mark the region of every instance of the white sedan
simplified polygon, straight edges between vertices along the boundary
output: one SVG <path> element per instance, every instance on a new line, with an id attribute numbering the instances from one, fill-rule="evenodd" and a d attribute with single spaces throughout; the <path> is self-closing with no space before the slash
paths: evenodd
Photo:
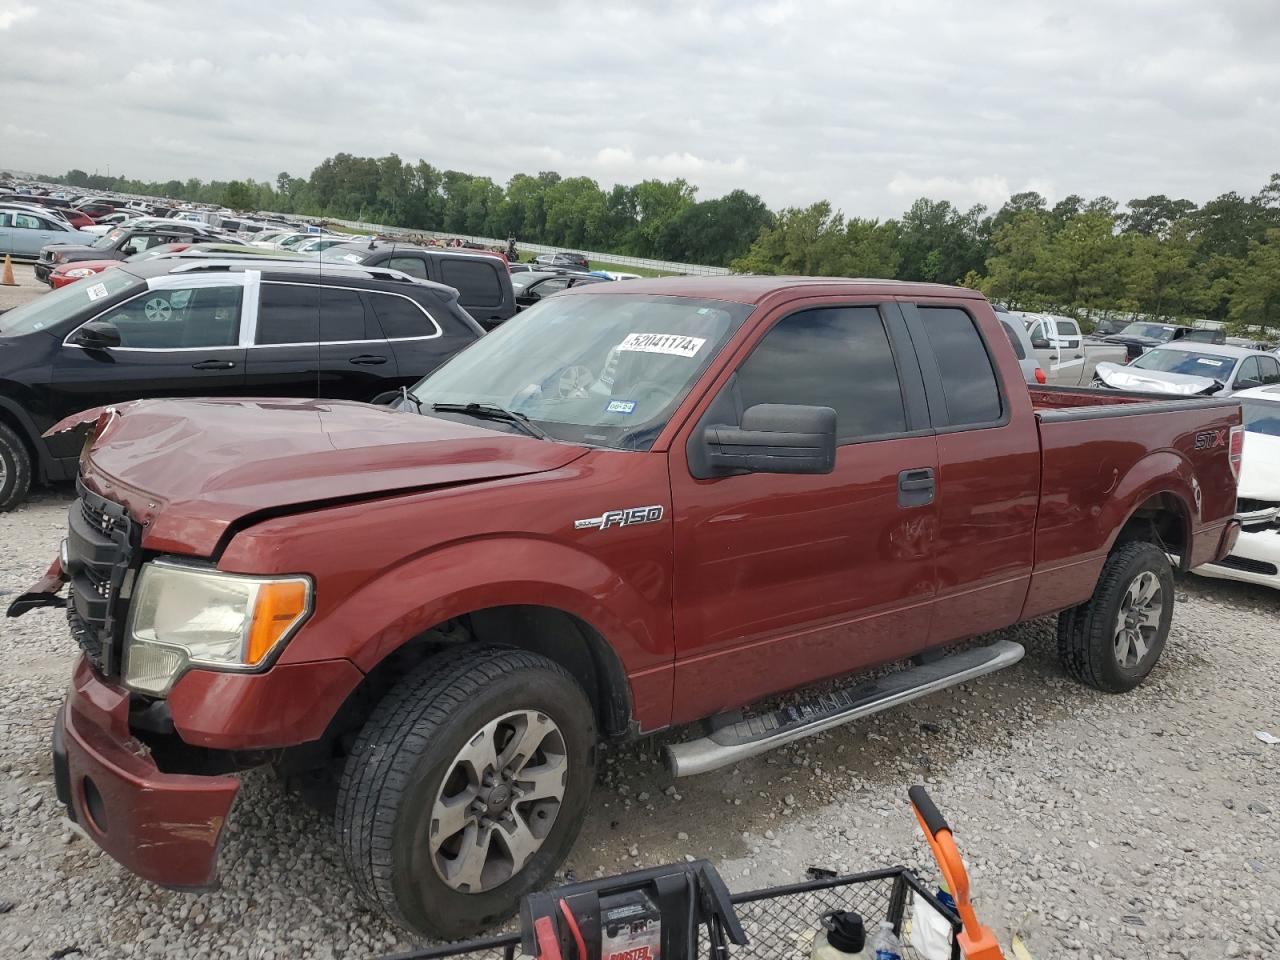
<path id="1" fill-rule="evenodd" d="M 1241 400 L 1245 430 L 1238 494 L 1238 514 L 1244 523 L 1238 541 L 1231 554 L 1218 563 L 1198 567 L 1192 572 L 1211 577 L 1238 580 L 1280 589 L 1280 384 L 1238 391 L 1233 398 Z"/>

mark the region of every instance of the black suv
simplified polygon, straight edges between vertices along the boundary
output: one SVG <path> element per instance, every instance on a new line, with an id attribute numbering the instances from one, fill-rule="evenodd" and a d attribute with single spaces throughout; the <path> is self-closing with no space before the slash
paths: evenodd
<path id="1" fill-rule="evenodd" d="M 334 245 L 323 251 L 319 257 L 326 263 L 377 266 L 397 270 L 417 278 L 438 282 L 457 290 L 460 304 L 485 328 L 490 329 L 515 315 L 517 307 L 508 268 L 503 258 L 462 248 L 423 247 L 389 241 L 370 241 Z"/>
<path id="2" fill-rule="evenodd" d="M 49 277 L 54 268 L 63 263 L 93 260 L 122 260 L 155 246 L 180 242 L 190 242 L 198 238 L 213 240 L 218 238 L 218 233 L 202 225 L 191 223 L 176 222 L 172 224 L 151 223 L 137 228 L 119 227 L 113 229 L 92 245 L 53 244 L 43 247 L 34 268 L 35 276 L 42 282 L 49 283 Z"/>
<path id="3" fill-rule="evenodd" d="M 58 420 L 96 406 L 152 397 L 203 396 L 311 397 L 384 402 L 484 334 L 458 303 L 455 290 L 380 269 L 305 261 L 160 259 L 126 264 L 56 290 L 29 303 L 0 314 L 0 511 L 20 503 L 32 479 L 48 482 L 74 477 L 81 439 L 77 432 L 41 437 Z"/>

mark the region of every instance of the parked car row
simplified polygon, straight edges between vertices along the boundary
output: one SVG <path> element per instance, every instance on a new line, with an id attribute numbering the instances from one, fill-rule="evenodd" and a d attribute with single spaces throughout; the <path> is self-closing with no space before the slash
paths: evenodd
<path id="1" fill-rule="evenodd" d="M 30 484 L 74 477 L 79 440 L 63 435 L 45 439 L 43 434 L 61 418 L 86 408 L 149 397 L 212 396 L 296 397 L 384 401 L 481 336 L 483 331 L 459 304 L 457 292 L 446 286 L 375 267 L 259 257 L 212 259 L 201 253 L 187 259 L 160 258 L 120 265 L 88 280 L 74 283 L 0 315 L 0 491 L 0 510 L 21 502 Z"/>

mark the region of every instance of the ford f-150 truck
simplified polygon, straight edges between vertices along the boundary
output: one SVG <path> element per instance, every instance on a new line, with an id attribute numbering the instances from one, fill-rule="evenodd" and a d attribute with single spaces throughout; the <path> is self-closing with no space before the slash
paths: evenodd
<path id="1" fill-rule="evenodd" d="M 736 277 L 597 283 L 548 298 L 449 361 L 388 409 L 352 402 L 232 399 L 143 401 L 87 413 L 54 429 L 88 429 L 67 537 L 47 576 L 12 604 L 10 614 L 63 601 L 81 653 L 52 738 L 57 792 L 72 816 L 103 849 L 139 875 L 166 886 L 201 887 L 215 882 L 218 847 L 244 768 L 270 763 L 319 798 L 329 785 L 336 828 L 356 888 L 396 922 L 425 933 L 455 937 L 505 916 L 564 859 L 587 810 L 599 743 L 687 727 L 666 753 L 676 775 L 694 774 L 1016 662 L 1023 648 L 1011 641 L 959 643 L 1021 621 L 1057 613 L 1061 663 L 1068 674 L 1103 691 L 1129 691 L 1150 673 L 1168 637 L 1175 599 L 1169 554 L 1185 569 L 1226 556 L 1233 543 L 1241 412 L 1235 401 L 1162 399 L 1066 388 L 1029 390 L 991 306 L 972 290 L 898 282 Z M 751 704 L 822 682 L 820 696 L 792 695 L 778 711 Z M 826 681 L 894 663 L 872 686 Z"/>

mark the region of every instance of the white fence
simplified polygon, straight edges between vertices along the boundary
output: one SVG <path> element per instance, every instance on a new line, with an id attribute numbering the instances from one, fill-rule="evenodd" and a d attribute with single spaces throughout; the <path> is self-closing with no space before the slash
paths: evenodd
<path id="1" fill-rule="evenodd" d="M 624 267 L 634 267 L 666 273 L 690 275 L 730 275 L 728 268 L 633 257 L 609 253 L 523 242 L 518 242 L 518 248 L 521 254 L 534 253 L 538 254 L 568 252 L 583 253 L 592 261 L 601 261 Z M 366 233 L 376 234 L 425 236 L 445 240 L 455 238 L 505 250 L 507 241 L 503 239 L 479 237 L 425 230 L 418 230 L 373 223 L 326 218 L 326 222 L 337 224 Z M 276 216 L 297 216 L 291 215 L 272 214 Z M 304 218 L 312 221 L 318 218 Z"/>

